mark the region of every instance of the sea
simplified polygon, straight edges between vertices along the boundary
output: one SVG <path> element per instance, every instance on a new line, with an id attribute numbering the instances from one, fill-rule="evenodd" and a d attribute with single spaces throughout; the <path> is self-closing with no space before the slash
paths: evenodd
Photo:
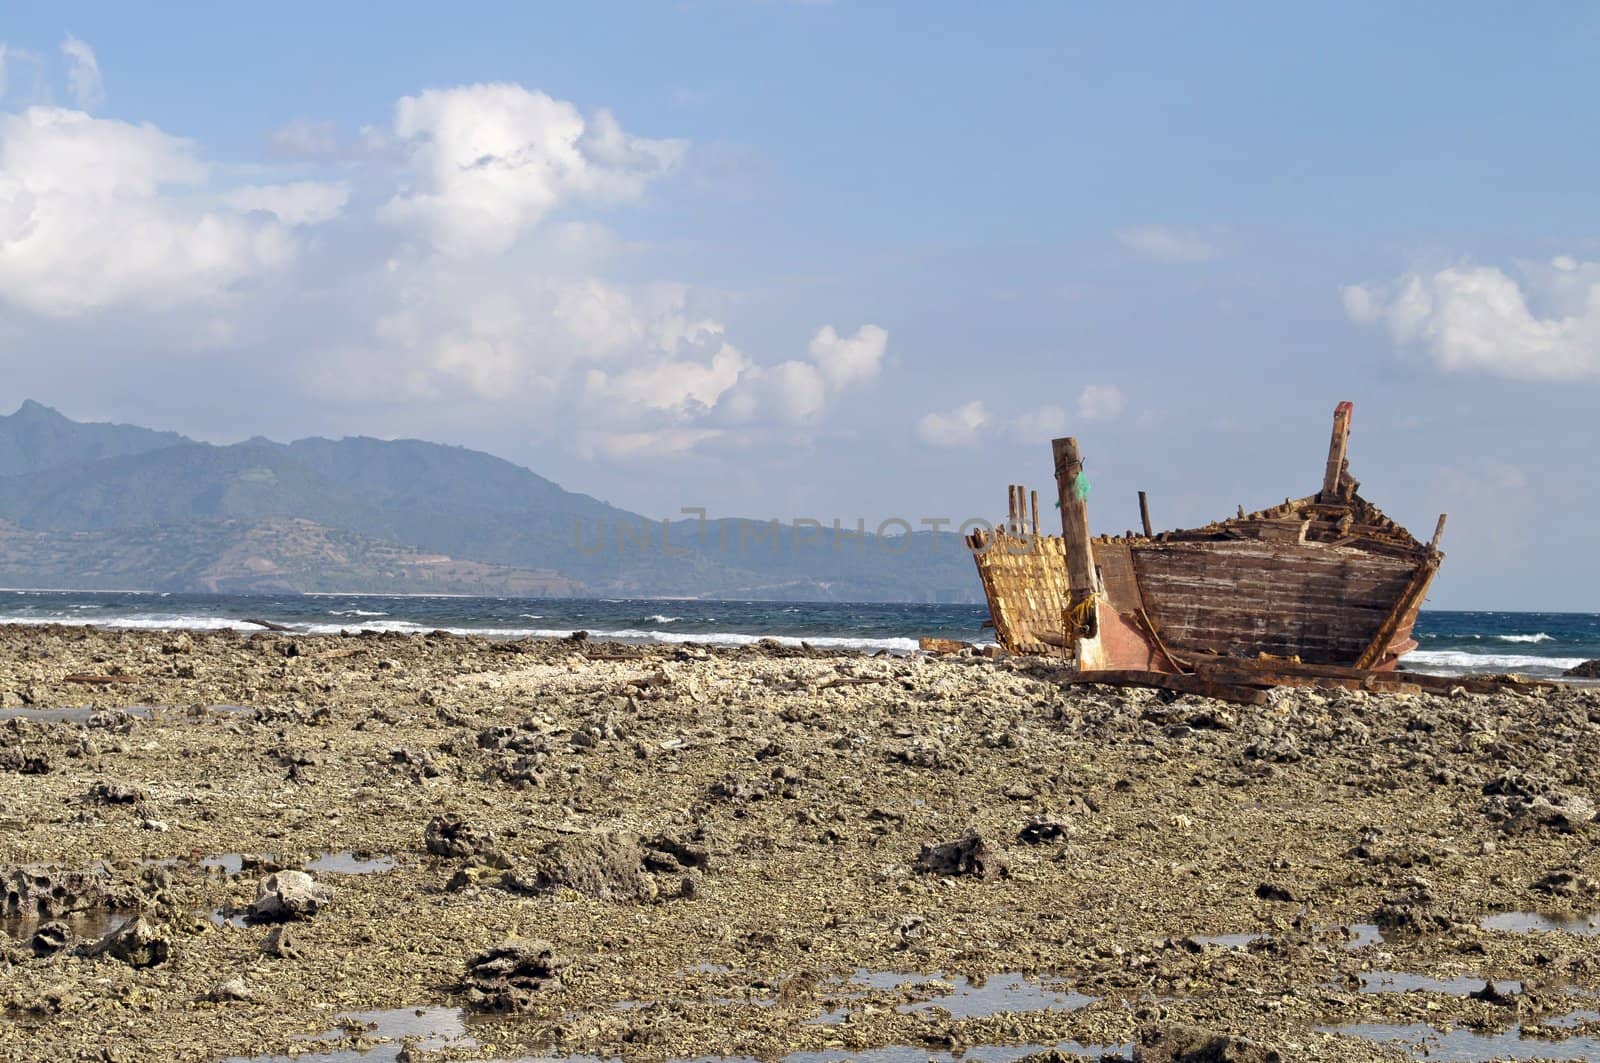
<path id="1" fill-rule="evenodd" d="M 495 638 L 562 637 L 581 629 L 594 638 L 624 642 L 689 643 L 729 646 L 768 640 L 830 648 L 901 653 L 916 650 L 918 637 L 934 636 L 978 643 L 991 642 L 986 606 L 945 604 L 823 603 L 664 599 L 547 599 L 455 596 L 318 594 L 230 595 L 86 591 L 0 590 L 0 623 L 89 625 L 120 629 L 263 630 L 250 620 L 266 620 L 305 633 L 376 631 L 423 632 L 440 629 Z M 1554 678 L 1583 661 L 1600 658 L 1600 614 L 1429 610 L 1421 613 L 1415 634 L 1420 646 L 1402 661 L 1406 669 L 1447 675 L 1474 672 L 1517 672 L 1533 678 Z"/>

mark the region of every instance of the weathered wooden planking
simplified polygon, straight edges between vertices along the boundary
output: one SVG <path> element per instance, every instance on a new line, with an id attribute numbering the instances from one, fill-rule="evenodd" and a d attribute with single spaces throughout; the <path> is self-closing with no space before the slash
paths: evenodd
<path id="1" fill-rule="evenodd" d="M 1140 545 L 1131 552 L 1147 613 L 1174 651 L 1209 651 L 1223 656 L 1262 653 L 1326 663 L 1351 663 L 1371 644 L 1412 582 L 1416 566 L 1393 559 L 1299 543 L 1239 541 Z"/>

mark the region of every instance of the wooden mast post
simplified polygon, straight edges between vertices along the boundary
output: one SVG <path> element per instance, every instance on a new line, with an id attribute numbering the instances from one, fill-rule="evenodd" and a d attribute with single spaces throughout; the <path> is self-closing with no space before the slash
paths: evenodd
<path id="1" fill-rule="evenodd" d="M 1052 445 L 1058 494 L 1062 517 L 1064 546 L 1069 588 L 1066 630 L 1069 646 L 1074 638 L 1093 638 L 1099 629 L 1094 600 L 1096 587 L 1086 503 L 1079 495 L 1077 488 L 1083 465 L 1077 439 L 1068 437 L 1053 440 Z"/>
<path id="2" fill-rule="evenodd" d="M 1153 538 L 1152 524 L 1149 509 L 1146 491 L 1140 490 L 1138 496 L 1143 533 L 1146 538 Z"/>
<path id="3" fill-rule="evenodd" d="M 1353 403 L 1346 401 L 1337 404 L 1334 414 L 1333 427 L 1324 479 L 1318 502 L 1325 504 L 1333 504 L 1341 500 L 1339 487 L 1344 472 L 1353 407 Z"/>

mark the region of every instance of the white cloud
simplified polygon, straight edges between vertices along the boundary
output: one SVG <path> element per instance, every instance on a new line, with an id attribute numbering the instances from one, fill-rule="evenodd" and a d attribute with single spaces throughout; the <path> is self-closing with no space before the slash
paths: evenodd
<path id="1" fill-rule="evenodd" d="M 1016 417 L 1010 424 L 1012 434 L 1019 442 L 1030 443 L 1057 438 L 1065 434 L 1068 426 L 1068 415 L 1064 409 L 1056 405 L 1045 405 Z"/>
<path id="2" fill-rule="evenodd" d="M 1562 255 L 1546 263 L 1520 263 L 1520 280 L 1495 267 L 1462 264 L 1430 273 L 1411 272 L 1386 285 L 1349 285 L 1341 293 L 1346 314 L 1357 323 L 1386 326 L 1395 345 L 1421 348 L 1445 371 L 1478 371 L 1512 378 L 1558 380 L 1600 375 L 1600 263 L 1582 262 Z"/>
<path id="3" fill-rule="evenodd" d="M 982 431 L 989 425 L 989 414 L 983 402 L 974 400 L 949 411 L 943 412 L 930 412 L 920 419 L 916 427 L 917 437 L 927 444 L 940 447 L 967 447 L 976 445 Z"/>
<path id="4" fill-rule="evenodd" d="M 1115 419 L 1122 413 L 1125 403 L 1122 393 L 1115 386 L 1103 385 L 1086 385 L 1080 393 L 1077 404 L 1077 417 L 1086 422 L 1095 422 Z"/>
<path id="5" fill-rule="evenodd" d="M 286 229 L 272 221 L 203 208 L 190 193 L 204 188 L 209 173 L 189 142 L 148 126 L 94 118 L 79 111 L 37 107 L 18 114 L 0 115 L 0 298 L 42 314 L 69 316 L 114 305 L 136 303 L 155 309 L 211 299 L 246 277 L 280 267 L 291 259 L 294 248 Z"/>
<path id="6" fill-rule="evenodd" d="M 310 225 L 328 221 L 338 216 L 349 200 L 349 186 L 341 182 L 302 181 L 282 184 L 242 186 L 228 193 L 223 200 L 239 211 L 259 211 L 272 214 L 287 225 Z"/>
<path id="7" fill-rule="evenodd" d="M 315 121 L 295 119 L 268 134 L 267 144 L 274 155 L 291 159 L 325 160 L 337 157 L 341 151 L 341 144 L 335 124 L 329 120 Z"/>
<path id="8" fill-rule="evenodd" d="M 1208 261 L 1220 257 L 1225 249 L 1222 231 L 1188 229 L 1155 224 L 1148 224 L 1121 229 L 1115 233 L 1116 239 L 1127 249 L 1140 257 L 1163 263 L 1180 264 Z"/>
<path id="9" fill-rule="evenodd" d="M 609 203 L 637 199 L 650 182 L 677 167 L 687 147 L 684 141 L 647 139 L 626 134 L 611 114 L 602 110 L 586 121 L 575 105 L 514 84 L 484 84 L 424 92 L 398 101 L 392 132 L 408 150 L 415 186 L 393 196 L 382 213 L 389 222 L 421 224 L 436 247 L 457 257 L 504 251 L 555 207 L 570 202 Z"/>
<path id="10" fill-rule="evenodd" d="M 718 439 L 723 434 L 720 430 L 699 428 L 669 428 L 655 430 L 620 432 L 602 432 L 586 431 L 579 436 L 578 455 L 587 458 L 598 456 L 617 462 L 645 462 L 679 458 L 689 453 L 702 444 Z"/>
<path id="11" fill-rule="evenodd" d="M 608 375 L 604 370 L 590 370 L 585 381 L 585 389 L 590 399 L 601 404 L 621 404 L 626 407 L 672 414 L 685 419 L 702 416 L 715 408 L 723 395 L 736 385 L 750 363 L 731 345 L 723 344 L 704 361 L 672 358 Z"/>
<path id="12" fill-rule="evenodd" d="M 104 101 L 104 87 L 98 61 L 92 48 L 86 43 L 69 34 L 60 44 L 60 49 L 67 62 L 67 72 L 69 88 L 78 107 L 84 109 L 93 107 Z"/>
<path id="13" fill-rule="evenodd" d="M 833 388 L 842 389 L 873 379 L 877 376 L 887 346 L 888 332 L 877 325 L 867 324 L 860 327 L 852 337 L 841 337 L 831 325 L 821 328 L 810 343 L 809 352 L 811 358 Z"/>

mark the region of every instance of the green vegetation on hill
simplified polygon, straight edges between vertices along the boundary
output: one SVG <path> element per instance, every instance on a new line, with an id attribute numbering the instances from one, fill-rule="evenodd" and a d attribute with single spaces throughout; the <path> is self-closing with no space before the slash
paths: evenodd
<path id="1" fill-rule="evenodd" d="M 736 597 L 796 600 L 976 601 L 979 590 L 970 558 L 954 535 L 920 533 L 907 540 L 858 539 L 753 521 L 678 522 L 669 526 L 571 491 L 514 464 L 476 451 L 415 440 L 307 439 L 283 445 L 260 439 L 218 447 L 138 427 L 77 423 L 29 401 L 0 421 L 0 582 L 11 585 L 247 591 L 252 590 L 452 591 L 475 593 Z"/>

